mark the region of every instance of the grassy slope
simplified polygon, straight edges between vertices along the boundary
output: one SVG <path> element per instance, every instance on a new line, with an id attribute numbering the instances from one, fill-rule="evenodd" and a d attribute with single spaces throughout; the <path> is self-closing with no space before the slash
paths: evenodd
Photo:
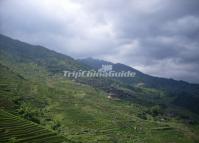
<path id="1" fill-rule="evenodd" d="M 29 94 L 31 94 L 31 88 L 34 84 L 28 80 L 24 79 L 24 77 L 19 74 L 14 72 L 10 69 L 7 67 L 0 64 L 0 118 L 0 142 L 6 142 L 4 143 L 11 142 L 25 142 L 30 143 L 49 142 L 56 143 L 65 142 L 63 141 L 69 142 L 69 140 L 68 140 L 63 137 L 59 136 L 52 130 L 48 130 L 41 126 L 30 121 L 20 118 L 19 115 L 20 115 L 25 118 L 27 118 L 27 116 L 23 116 L 23 114 L 20 114 L 19 107 L 23 105 L 19 101 L 24 102 L 26 101 L 22 98 L 28 98 Z"/>
<path id="2" fill-rule="evenodd" d="M 152 117 L 147 120 L 144 120 L 137 117 L 138 114 L 144 111 L 145 107 L 139 105 L 131 102 L 116 100 L 111 100 L 107 98 L 107 94 L 100 90 L 81 84 L 58 77 L 54 77 L 48 78 L 48 80 L 44 82 L 27 80 L 3 66 L 1 66 L 1 92 L 0 97 L 4 104 L 1 104 L 1 108 L 13 113 L 18 114 L 25 118 L 39 123 L 48 129 L 53 130 L 60 134 L 65 136 L 73 141 L 86 142 L 111 142 L 145 142 L 158 143 L 175 141 L 177 143 L 190 143 L 196 140 L 198 141 L 197 133 L 197 129 L 190 131 L 194 128 L 181 123 L 177 123 L 175 119 L 161 122 L 159 121 L 154 121 Z M 16 88 L 12 88 L 11 89 L 13 82 Z M 4 106 L 9 104 L 9 107 Z"/>
<path id="3" fill-rule="evenodd" d="M 193 142 L 193 139 L 197 137 L 184 125 L 175 121 L 170 120 L 170 121 L 161 122 L 152 120 L 143 120 L 137 117 L 137 113 L 138 114 L 143 111 L 143 107 L 136 104 L 119 101 L 111 100 L 107 99 L 106 94 L 100 91 L 95 91 L 95 90 L 84 85 L 78 86 L 74 83 L 67 81 L 62 81 L 61 83 L 59 79 L 59 82 L 54 81 L 54 87 L 59 87 L 58 89 L 62 91 L 62 94 L 59 95 L 59 98 L 55 97 L 52 101 L 51 105 L 55 105 L 50 111 L 50 113 L 54 114 L 54 118 L 60 121 L 61 125 L 62 124 L 66 126 L 61 129 L 69 138 L 76 140 L 80 140 L 84 142 L 95 142 L 99 141 L 110 142 L 127 142 L 140 141 L 158 143 L 175 141 L 176 142 Z M 73 90 L 77 92 L 70 94 Z"/>
<path id="4" fill-rule="evenodd" d="M 3 143 L 16 143 L 14 142 L 21 143 L 61 143 L 65 141 L 66 142 L 71 142 L 63 137 L 59 136 L 54 132 L 45 129 L 37 124 L 34 123 L 23 119 L 19 117 L 2 110 L 0 110 L 0 142 Z"/>

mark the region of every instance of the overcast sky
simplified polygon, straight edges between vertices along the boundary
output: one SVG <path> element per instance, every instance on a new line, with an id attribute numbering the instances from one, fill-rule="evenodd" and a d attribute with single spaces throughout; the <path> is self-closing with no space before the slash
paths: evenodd
<path id="1" fill-rule="evenodd" d="M 42 45 L 46 47 L 76 58 L 92 57 L 127 64 L 145 73 L 157 76 L 165 77 L 184 80 L 192 82 L 199 83 L 199 0 L 0 0 L 0 33 L 29 43 Z"/>

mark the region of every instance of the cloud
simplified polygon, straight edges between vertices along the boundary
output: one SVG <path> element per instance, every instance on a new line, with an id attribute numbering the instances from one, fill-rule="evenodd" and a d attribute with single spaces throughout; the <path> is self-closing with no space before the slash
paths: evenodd
<path id="1" fill-rule="evenodd" d="M 0 33 L 34 44 L 38 44 L 43 45 L 49 48 L 76 58 L 90 57 L 99 58 L 116 62 L 121 62 L 132 66 L 144 72 L 149 74 L 171 78 L 180 79 L 199 83 L 199 55 L 199 4 L 199 0 L 141 0 L 125 0 L 102 0 L 98 1 L 84 0 L 22 0 L 0 0 Z"/>

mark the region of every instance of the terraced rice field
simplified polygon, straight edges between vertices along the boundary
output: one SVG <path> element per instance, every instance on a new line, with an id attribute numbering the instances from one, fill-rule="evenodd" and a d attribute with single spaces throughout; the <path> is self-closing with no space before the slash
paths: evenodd
<path id="1" fill-rule="evenodd" d="M 5 111 L 1 110 L 0 111 L 0 143 L 64 143 L 69 142 L 68 140 L 64 138 L 59 136 L 55 133 L 43 128 L 36 124 L 11 114 Z"/>

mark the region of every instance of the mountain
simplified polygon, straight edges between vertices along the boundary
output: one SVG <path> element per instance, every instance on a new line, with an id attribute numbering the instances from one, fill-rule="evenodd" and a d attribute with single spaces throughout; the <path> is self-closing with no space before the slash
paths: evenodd
<path id="1" fill-rule="evenodd" d="M 1 35 L 0 36 L 0 57 L 1 61 L 7 61 L 5 62 L 11 61 L 14 63 L 18 63 L 22 64 L 32 63 L 40 67 L 43 67 L 52 73 L 63 72 L 63 70 L 69 70 L 86 69 L 86 67 L 85 67 L 80 64 L 75 60 L 70 57 L 56 52 L 48 49 L 41 46 L 36 46 L 32 45 L 16 40 L 14 40 L 8 37 Z"/>
<path id="2" fill-rule="evenodd" d="M 115 64 L 107 61 L 90 58 L 85 58 L 87 59 L 79 59 L 80 62 L 88 66 L 90 66 L 96 70 L 102 67 L 100 66 L 103 65 L 112 65 L 113 70 L 118 72 L 121 71 L 128 71 L 135 72 L 136 74 L 135 78 L 121 78 L 115 79 L 118 81 L 128 85 L 133 85 L 134 87 L 138 85 L 142 85 L 143 87 L 150 88 L 158 89 L 163 91 L 167 91 L 168 95 L 176 97 L 176 99 L 172 102 L 175 104 L 180 106 L 185 107 L 197 113 L 199 113 L 198 108 L 199 110 L 199 85 L 197 84 L 193 84 L 183 81 L 178 81 L 171 79 L 161 78 L 148 75 L 141 72 L 133 68 L 123 64 L 119 63 Z"/>
<path id="3" fill-rule="evenodd" d="M 68 56 L 53 51 L 41 46 L 37 46 L 29 44 L 1 35 L 0 36 L 0 131 L 0 142 L 25 142 L 29 143 L 36 142 L 57 142 L 62 141 L 66 142 L 99 143 L 116 143 L 131 142 L 162 143 L 162 142 L 191 143 L 199 142 L 199 115 L 197 111 L 198 107 L 198 85 L 188 83 L 169 79 L 152 77 L 123 64 L 113 64 L 113 69 L 117 71 L 124 70 L 129 70 L 137 73 L 136 78 L 131 80 L 127 79 L 97 78 L 84 78 L 74 79 L 63 77 L 63 70 L 85 70 L 98 69 L 103 64 L 108 64 L 113 63 L 99 60 L 89 59 L 89 64 L 80 60 L 75 60 Z"/>
<path id="4" fill-rule="evenodd" d="M 135 79 L 130 80 L 124 80 L 124 82 L 131 84 L 133 84 L 131 83 L 137 84 L 141 82 L 143 82 L 146 87 L 156 88 L 165 89 L 169 89 L 171 90 L 175 88 L 181 88 L 182 90 L 187 87 L 192 88 L 193 86 L 193 90 L 196 89 L 197 89 L 197 93 L 199 90 L 199 85 L 197 84 L 191 84 L 187 82 L 183 81 L 178 81 L 171 79 L 156 77 L 145 74 L 129 66 L 119 63 L 117 63 L 115 64 L 107 61 L 90 58 L 85 58 L 87 59 L 79 59 L 78 61 L 86 65 L 91 67 L 96 70 L 100 68 L 101 68 L 102 65 L 112 65 L 113 69 L 113 71 L 118 71 L 116 72 L 123 71 L 128 71 L 135 72 L 136 74 Z M 176 86 L 173 86 L 174 85 Z"/>

